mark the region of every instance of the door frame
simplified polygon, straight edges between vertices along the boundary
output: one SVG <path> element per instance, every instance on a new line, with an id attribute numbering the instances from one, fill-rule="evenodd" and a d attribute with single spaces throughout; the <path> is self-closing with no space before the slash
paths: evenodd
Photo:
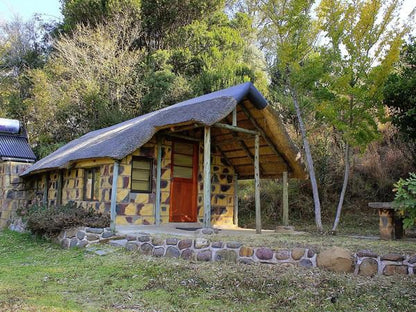
<path id="1" fill-rule="evenodd" d="M 183 139 L 172 139 L 171 160 L 171 174 L 170 197 L 171 197 L 169 211 L 169 222 L 179 222 L 177 221 L 172 221 L 173 213 L 174 192 L 173 191 L 175 180 L 179 181 L 190 180 L 185 178 L 174 178 L 174 164 L 173 160 L 174 154 L 174 147 L 175 143 L 180 142 L 188 144 L 192 144 L 194 149 L 193 151 L 193 155 L 192 159 L 193 163 L 192 172 L 192 187 L 191 204 L 192 202 L 191 211 L 192 213 L 190 222 L 197 222 L 198 218 L 197 200 L 198 194 L 198 182 L 199 160 L 199 142 L 195 142 Z"/>

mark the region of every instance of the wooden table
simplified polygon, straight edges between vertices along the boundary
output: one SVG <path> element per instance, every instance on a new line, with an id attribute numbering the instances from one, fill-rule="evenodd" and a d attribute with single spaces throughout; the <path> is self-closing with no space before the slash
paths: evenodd
<path id="1" fill-rule="evenodd" d="M 371 208 L 378 209 L 378 213 L 380 218 L 379 225 L 380 234 L 380 238 L 384 240 L 401 239 L 404 233 L 403 228 L 403 224 L 402 219 L 395 211 L 393 207 L 391 202 L 371 202 L 367 204 Z"/>

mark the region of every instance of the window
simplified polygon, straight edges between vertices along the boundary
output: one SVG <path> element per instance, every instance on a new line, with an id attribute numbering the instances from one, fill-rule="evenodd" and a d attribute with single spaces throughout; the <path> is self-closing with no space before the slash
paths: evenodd
<path id="1" fill-rule="evenodd" d="M 131 182 L 131 192 L 146 192 L 150 193 L 152 189 L 152 159 L 140 157 L 133 157 L 132 161 Z"/>
<path id="2" fill-rule="evenodd" d="M 100 169 L 98 166 L 97 168 L 93 168 L 85 169 L 84 172 L 84 200 L 97 201 L 99 198 L 100 176 Z"/>

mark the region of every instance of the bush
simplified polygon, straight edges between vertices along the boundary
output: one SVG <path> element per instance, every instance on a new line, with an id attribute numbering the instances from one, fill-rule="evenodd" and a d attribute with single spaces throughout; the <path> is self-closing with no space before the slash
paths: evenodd
<path id="1" fill-rule="evenodd" d="M 17 212 L 27 223 L 27 229 L 31 231 L 34 234 L 42 236 L 45 235 L 49 237 L 57 236 L 64 229 L 80 226 L 99 227 L 108 227 L 110 224 L 110 217 L 108 213 L 102 213 L 97 211 L 90 207 L 86 209 L 72 202 L 68 203 L 68 204 L 60 206 L 41 206 L 35 205 Z"/>
<path id="2" fill-rule="evenodd" d="M 416 220 L 416 173 L 410 173 L 409 178 L 405 179 L 400 179 L 394 186 L 394 190 L 396 193 L 395 198 L 393 203 L 395 207 L 404 218 L 403 222 L 404 228 L 408 228 L 414 225 Z"/>

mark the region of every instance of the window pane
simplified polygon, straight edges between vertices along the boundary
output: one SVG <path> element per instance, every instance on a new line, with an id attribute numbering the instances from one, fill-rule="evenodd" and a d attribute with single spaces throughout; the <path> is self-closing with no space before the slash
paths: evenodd
<path id="1" fill-rule="evenodd" d="M 174 145 L 174 153 L 179 153 L 189 155 L 193 155 L 193 151 L 194 145 L 192 144 L 185 143 L 179 142 L 175 142 Z"/>
<path id="2" fill-rule="evenodd" d="M 149 181 L 133 181 L 132 184 L 132 190 L 149 191 L 150 191 L 150 186 Z"/>
<path id="3" fill-rule="evenodd" d="M 174 177 L 179 178 L 185 178 L 192 179 L 192 168 L 176 166 L 174 166 Z"/>
<path id="4" fill-rule="evenodd" d="M 184 166 L 188 167 L 192 167 L 193 159 L 193 157 L 191 156 L 179 154 L 174 154 L 174 165 Z"/>
<path id="5" fill-rule="evenodd" d="M 139 180 L 148 181 L 149 179 L 149 170 L 139 169 L 133 169 L 132 174 L 132 179 L 135 180 Z"/>
<path id="6" fill-rule="evenodd" d="M 139 191 L 150 192 L 151 190 L 151 185 L 150 180 L 151 182 L 152 166 L 152 159 L 141 158 L 139 157 L 134 157 L 132 162 L 131 185 L 131 190 L 141 192 Z"/>
<path id="7" fill-rule="evenodd" d="M 150 160 L 146 160 L 148 159 L 144 160 L 133 160 L 132 165 L 133 168 L 136 169 L 147 169 L 149 170 L 151 166 L 151 164 Z"/>

